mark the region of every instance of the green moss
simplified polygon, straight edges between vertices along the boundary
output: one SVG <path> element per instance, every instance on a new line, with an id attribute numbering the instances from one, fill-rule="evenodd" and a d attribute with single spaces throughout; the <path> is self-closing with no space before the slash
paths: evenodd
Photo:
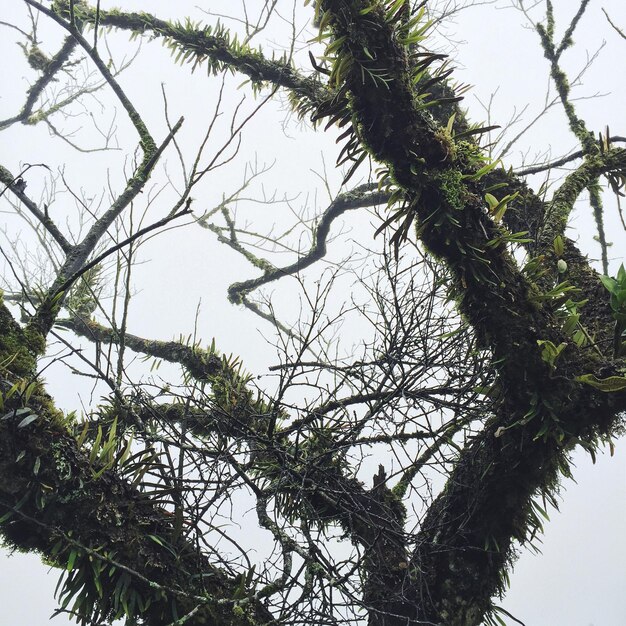
<path id="1" fill-rule="evenodd" d="M 462 140 L 455 143 L 455 162 L 460 169 L 470 169 L 482 166 L 485 160 L 480 148 L 476 143 Z"/>
<path id="2" fill-rule="evenodd" d="M 24 333 L 0 298 L 0 367 L 17 379 L 32 375 L 36 367 L 36 358 L 45 348 L 45 342 L 41 336 L 36 333 Z"/>
<path id="3" fill-rule="evenodd" d="M 462 175 L 460 171 L 456 169 L 445 169 L 435 173 L 433 180 L 438 186 L 442 200 L 448 207 L 458 210 L 462 210 L 464 208 L 466 193 L 464 185 L 462 181 Z"/>
<path id="4" fill-rule="evenodd" d="M 448 155 L 448 159 L 453 162 L 456 158 L 456 145 L 453 138 L 448 130 L 444 127 L 440 127 L 434 132 L 435 136 L 440 143 L 446 150 Z"/>
<path id="5" fill-rule="evenodd" d="M 69 423 L 67 417 L 56 408 L 51 398 L 45 391 L 41 382 L 34 378 L 37 367 L 37 358 L 45 352 L 46 343 L 44 337 L 32 328 L 21 328 L 2 301 L 0 293 L 0 374 L 4 375 L 11 383 L 21 383 L 25 391 L 31 383 L 35 382 L 34 388 L 30 390 L 28 398 L 28 405 L 37 413 L 44 416 L 54 424 L 67 428 Z M 14 408 L 20 408 L 24 392 L 14 395 L 15 401 L 20 401 Z"/>
<path id="6" fill-rule="evenodd" d="M 44 72 L 48 67 L 50 60 L 42 51 L 37 45 L 32 45 L 30 49 L 27 52 L 27 60 L 30 66 L 34 69 L 38 71 Z"/>

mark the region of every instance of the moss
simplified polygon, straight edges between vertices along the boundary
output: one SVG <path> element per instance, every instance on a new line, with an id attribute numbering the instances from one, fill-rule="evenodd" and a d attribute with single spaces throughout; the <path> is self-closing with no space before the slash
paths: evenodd
<path id="1" fill-rule="evenodd" d="M 45 352 L 46 343 L 44 337 L 31 327 L 22 329 L 12 316 L 10 312 L 3 302 L 0 293 L 0 372 L 12 383 L 21 383 L 25 389 L 21 393 L 14 395 L 7 408 L 21 408 L 26 390 L 32 382 L 36 382 L 34 386 L 28 393 L 28 406 L 35 412 L 53 423 L 65 429 L 73 420 L 72 415 L 68 418 L 56 408 L 52 399 L 46 392 L 41 381 L 34 378 L 37 367 L 37 358 Z"/>
<path id="2" fill-rule="evenodd" d="M 447 152 L 448 156 L 447 158 L 451 161 L 455 161 L 456 157 L 456 145 L 449 131 L 445 127 L 441 127 L 436 130 L 434 134 L 437 139 Z"/>
<path id="3" fill-rule="evenodd" d="M 440 192 L 442 200 L 446 206 L 456 210 L 463 210 L 467 195 L 462 179 L 462 175 L 460 171 L 456 169 L 445 169 L 435 173 L 433 177 L 433 181 L 437 186 Z"/>
<path id="4" fill-rule="evenodd" d="M 44 72 L 48 67 L 50 60 L 42 51 L 37 45 L 32 45 L 30 49 L 27 53 L 27 60 L 30 66 L 34 69 L 38 71 Z"/>
<path id="5" fill-rule="evenodd" d="M 477 144 L 469 141 L 460 140 L 455 143 L 455 164 L 461 169 L 469 170 L 483 165 L 485 160 L 480 148 Z"/>
<path id="6" fill-rule="evenodd" d="M 45 342 L 39 333 L 24 333 L 0 298 L 0 367 L 17 379 L 32 375 L 36 367 L 36 358 L 45 348 Z"/>

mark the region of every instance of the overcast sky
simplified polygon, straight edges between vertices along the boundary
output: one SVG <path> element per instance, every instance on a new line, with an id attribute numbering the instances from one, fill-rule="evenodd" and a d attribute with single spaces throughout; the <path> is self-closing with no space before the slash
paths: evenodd
<path id="1" fill-rule="evenodd" d="M 614 457 L 602 453 L 594 465 L 587 454 L 575 453 L 575 482 L 563 484 L 561 512 L 552 512 L 543 540 L 543 556 L 524 552 L 515 567 L 503 606 L 529 626 L 624 626 L 626 622 L 626 440 L 617 441 Z M 222 351 L 241 355 L 249 371 L 262 374 L 273 359 L 272 347 L 264 343 L 260 333 L 269 334 L 250 314 L 226 303 L 225 291 L 229 283 L 255 275 L 248 264 L 216 244 L 210 233 L 192 225 L 190 230 L 174 230 L 147 245 L 143 265 L 137 269 L 136 280 L 140 286 L 132 316 L 145 336 L 168 339 L 175 333 L 191 333 L 196 323 L 205 341 L 218 337 Z M 523 15 L 505 1 L 464 10 L 439 36 L 452 42 L 458 53 L 456 79 L 474 85 L 464 101 L 473 120 L 504 125 L 520 111 L 527 123 L 544 107 L 549 71 L 534 32 L 528 28 Z M 326 163 L 331 184 L 338 185 L 339 175 L 331 172 L 336 153 L 334 138 L 288 122 L 279 107 L 270 107 L 248 125 L 243 146 L 248 160 L 277 161 L 264 183 L 264 190 L 291 197 L 299 208 L 321 209 L 325 206 L 318 175 Z M 593 0 L 575 38 L 576 47 L 563 58 L 567 69 L 574 76 L 597 51 L 599 55 L 576 91 L 578 111 L 596 133 L 609 125 L 613 134 L 625 135 L 626 85 L 624 66 L 626 41 L 611 29 L 600 8 L 605 8 L 615 23 L 626 30 L 626 4 L 621 0 Z M 183 147 L 197 145 L 198 127 L 205 128 L 209 103 L 220 83 L 200 70 L 191 75 L 188 68 L 175 66 L 159 43 L 144 43 L 134 64 L 119 80 L 159 138 L 166 134 L 160 86 L 163 82 L 172 120 L 183 114 L 187 118 L 179 139 Z M 19 127 L 0 133 L 0 163 L 17 172 L 22 163 L 46 162 L 56 170 L 64 163 L 65 175 L 88 194 L 97 195 L 109 179 L 113 187 L 122 179 L 125 150 L 94 156 L 88 171 L 82 165 L 84 157 L 65 145 L 49 140 L 46 129 Z M 56 606 L 52 596 L 57 577 L 33 556 L 1 554 L 0 559 L 0 626 L 45 625 Z M 578 148 L 557 105 L 524 135 L 506 157 L 507 165 L 518 166 L 550 153 L 554 158 Z M 1 79 L 0 119 L 16 113 L 32 76 L 23 59 L 16 32 L 0 26 Z M 226 12 L 234 5 L 229 1 L 199 2 L 134 1 L 121 3 L 124 9 L 145 9 L 161 17 L 193 15 L 197 20 L 216 21 L 196 7 L 210 7 L 214 13 Z M 239 186 L 243 159 L 235 167 L 222 169 L 209 183 L 197 203 L 208 209 Z M 90 404 L 89 388 L 85 386 L 80 399 L 66 369 L 48 373 L 48 382 L 63 409 L 80 408 L 80 401 Z M 625 241 L 614 203 L 607 198 L 606 218 L 613 272 L 624 259 Z M 573 219 L 583 249 L 593 258 L 599 257 L 591 215 L 582 201 Z M 0 20 L 27 26 L 21 0 L 3 0 Z M 139 49 L 125 37 L 111 34 L 111 51 L 116 60 Z M 42 21 L 40 35 L 45 52 L 53 50 L 62 36 L 58 29 Z M 577 3 L 570 0 L 556 0 L 557 30 L 562 31 Z M 371 232 L 347 217 L 345 227 L 354 239 L 369 238 L 364 245 L 372 245 Z M 289 288 L 277 287 L 275 298 L 288 318 L 294 311 L 289 304 Z M 289 30 L 285 22 L 267 37 L 278 47 Z M 98 143 L 97 132 L 85 130 L 76 140 Z M 164 206 L 176 194 L 166 189 L 155 203 Z M 106 107 L 97 121 L 102 128 L 113 121 Z M 254 212 L 255 225 L 269 223 L 270 215 Z M 242 94 L 232 90 L 227 101 L 232 110 Z M 44 192 L 43 173 L 28 184 Z M 276 129 L 285 121 L 285 135 L 276 142 Z M 118 112 L 119 134 L 123 137 L 126 123 Z M 184 267 L 193 267 L 194 276 L 180 277 Z M 191 294 L 186 279 L 193 279 L 199 287 Z M 69 621 L 61 615 L 51 623 L 66 626 Z M 195 310 L 200 295 L 203 302 L 200 314 Z M 259 103 L 250 100 L 244 105 L 251 109 Z M 284 205 L 279 208 L 289 217 L 290 209 Z M 171 158 L 170 172 L 176 169 L 176 160 Z M 341 251 L 330 251 L 340 260 Z M 103 8 L 116 4 L 102 1 Z M 522 122 L 510 131 L 511 138 Z"/>

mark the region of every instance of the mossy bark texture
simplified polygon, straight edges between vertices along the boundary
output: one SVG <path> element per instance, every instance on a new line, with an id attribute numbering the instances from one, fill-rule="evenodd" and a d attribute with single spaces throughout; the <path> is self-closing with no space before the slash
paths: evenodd
<path id="1" fill-rule="evenodd" d="M 481 341 L 496 357 L 502 394 L 495 417 L 460 456 L 446 488 L 426 515 L 404 584 L 406 603 L 392 615 L 371 614 L 370 623 L 400 624 L 412 619 L 449 626 L 478 626 L 491 608 L 492 598 L 504 588 L 504 573 L 512 555 L 512 539 L 525 540 L 532 530 L 532 497 L 555 489 L 559 469 L 567 471 L 567 452 L 579 440 L 593 441 L 598 434 L 607 431 L 626 402 L 624 395 L 599 394 L 573 381 L 575 373 L 613 367 L 571 348 L 555 372 L 538 349 L 539 341 L 567 342 L 551 311 L 536 299 L 537 285 L 530 284 L 504 246 L 492 245 L 500 228 L 485 210 L 484 181 L 472 175 L 480 165 L 464 159 L 451 141 L 435 129 L 429 115 L 424 113 L 413 87 L 406 49 L 398 44 L 394 25 L 382 4 L 340 0 L 327 0 L 320 2 L 334 37 L 342 42 L 336 54 L 338 59 L 351 58 L 345 81 L 355 131 L 374 159 L 386 164 L 419 225 L 418 232 L 428 251 L 444 261 L 454 276 L 459 306 Z M 573 203 L 589 180 L 612 166 L 605 161 L 589 161 L 580 171 L 569 177 L 544 220 L 539 238 L 561 234 Z M 617 151 L 611 157 L 623 166 L 624 156 Z M 373 74 L 385 80 L 367 80 Z"/>
<path id="2" fill-rule="evenodd" d="M 37 383 L 38 387 L 26 400 L 23 393 L 13 393 L 4 404 L 5 415 L 0 422 L 0 513 L 2 535 L 8 546 L 23 551 L 36 551 L 51 564 L 82 572 L 81 593 L 84 603 L 92 603 L 92 610 L 103 619 L 122 614 L 140 613 L 143 622 L 160 626 L 171 623 L 197 607 L 192 624 L 222 624 L 231 626 L 267 622 L 272 618 L 262 604 L 252 599 L 237 610 L 233 601 L 238 583 L 214 567 L 191 545 L 186 545 L 175 529 L 172 515 L 152 502 L 124 479 L 109 470 L 96 478 L 98 467 L 81 451 L 61 420 L 60 415 L 35 378 L 36 358 L 44 349 L 42 343 L 27 336 L 4 305 L 0 303 L 0 384 L 5 398 L 11 386 L 24 380 Z M 25 408 L 38 416 L 33 422 L 21 426 Z M 134 607 L 127 611 L 129 601 Z"/>

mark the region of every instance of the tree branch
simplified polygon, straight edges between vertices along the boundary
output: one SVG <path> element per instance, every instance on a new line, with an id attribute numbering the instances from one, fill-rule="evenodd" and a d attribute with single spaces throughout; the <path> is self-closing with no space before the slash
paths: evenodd
<path id="1" fill-rule="evenodd" d="M 26 101 L 19 114 L 11 118 L 0 121 L 0 131 L 17 122 L 28 123 L 33 111 L 34 106 L 37 100 L 47 85 L 51 82 L 55 75 L 63 66 L 66 61 L 70 58 L 71 54 L 76 47 L 77 43 L 73 36 L 68 36 L 65 39 L 61 48 L 47 64 L 41 77 L 28 89 Z"/>
<path id="2" fill-rule="evenodd" d="M 380 205 L 388 200 L 390 193 L 377 191 L 371 193 L 373 185 L 366 184 L 337 196 L 321 216 L 315 232 L 314 241 L 310 249 L 292 264 L 279 268 L 268 268 L 262 276 L 242 282 L 233 283 L 228 289 L 228 297 L 231 302 L 238 303 L 252 291 L 263 285 L 289 275 L 295 274 L 305 269 L 324 257 L 327 251 L 326 241 L 333 221 L 349 210 Z M 210 229 L 216 232 L 220 241 L 232 247 L 232 241 L 222 235 L 217 226 Z"/>
<path id="3" fill-rule="evenodd" d="M 211 73 L 215 74 L 226 68 L 248 76 L 253 83 L 269 82 L 292 92 L 297 100 L 305 99 L 307 109 L 311 104 L 318 105 L 332 97 L 333 93 L 321 85 L 316 76 L 310 77 L 301 76 L 291 65 L 285 62 L 266 59 L 260 52 L 245 45 L 235 45 L 231 40 L 227 31 L 221 27 L 213 29 L 209 26 L 197 29 L 190 25 L 174 24 L 160 19 L 148 13 L 124 13 L 117 11 L 107 11 L 100 9 L 98 16 L 99 26 L 110 26 L 135 33 L 151 32 L 154 37 L 162 37 L 171 42 L 173 47 L 186 52 L 195 65 L 207 59 Z M 74 8 L 80 19 L 93 24 L 96 19 L 96 9 L 83 3 Z M 67 18 L 69 13 L 66 1 L 63 16 Z"/>
<path id="4" fill-rule="evenodd" d="M 575 442 L 578 437 L 588 440 L 615 420 L 615 402 L 626 402 L 626 393 L 611 401 L 582 390 L 565 372 L 557 379 L 547 370 L 536 344 L 550 337 L 558 344 L 563 338 L 549 311 L 539 309 L 532 301 L 533 287 L 526 281 L 504 247 L 488 245 L 496 236 L 497 226 L 484 214 L 480 176 L 472 175 L 471 160 L 446 142 L 445 135 L 424 118 L 418 93 L 407 86 L 415 84 L 401 39 L 404 35 L 399 11 L 372 4 L 365 16 L 361 4 L 353 0 L 327 0 L 322 2 L 334 47 L 336 69 L 350 96 L 350 110 L 358 137 L 376 159 L 386 163 L 405 195 L 405 234 L 415 214 L 420 221 L 418 231 L 427 249 L 445 261 L 455 278 L 460 307 L 476 331 L 479 341 L 493 351 L 504 396 L 495 418 L 462 453 L 440 498 L 430 507 L 418 539 L 412 565 L 422 601 L 417 619 L 455 626 L 477 625 L 491 609 L 491 599 L 502 586 L 502 572 L 508 561 L 513 536 L 523 540 L 532 521 L 529 517 L 533 495 L 539 490 L 549 494 L 563 459 L 563 442 Z M 568 359 L 572 372 L 595 370 L 594 359 L 580 353 Z M 570 196 L 577 196 L 580 185 L 570 179 L 554 204 L 569 206 Z M 415 607 L 407 602 L 397 612 L 406 619 L 415 619 Z M 598 176 L 608 161 L 600 159 L 587 166 Z M 620 168 L 623 157 L 613 150 L 611 157 Z M 554 428 L 555 420 L 562 424 L 563 437 Z M 370 614 L 370 624 L 378 624 L 376 615 Z"/>
<path id="5" fill-rule="evenodd" d="M 0 181 L 6 186 L 0 196 L 4 194 L 6 190 L 10 190 L 26 207 L 52 237 L 67 256 L 74 248 L 60 231 L 54 222 L 46 212 L 42 212 L 34 201 L 32 201 L 16 183 L 25 172 L 27 168 L 20 173 L 16 178 L 7 169 L 0 165 Z"/>
<path id="6" fill-rule="evenodd" d="M 61 287 L 65 284 L 69 277 L 76 275 L 84 266 L 98 242 L 112 224 L 141 191 L 147 182 L 157 162 L 173 137 L 183 123 L 183 118 L 181 118 L 160 146 L 152 152 L 146 152 L 142 161 L 136 169 L 134 174 L 128 181 L 125 189 L 106 212 L 93 224 L 83 241 L 74 246 L 41 304 L 29 326 L 45 337 L 51 328 L 61 303 L 63 291 Z"/>

